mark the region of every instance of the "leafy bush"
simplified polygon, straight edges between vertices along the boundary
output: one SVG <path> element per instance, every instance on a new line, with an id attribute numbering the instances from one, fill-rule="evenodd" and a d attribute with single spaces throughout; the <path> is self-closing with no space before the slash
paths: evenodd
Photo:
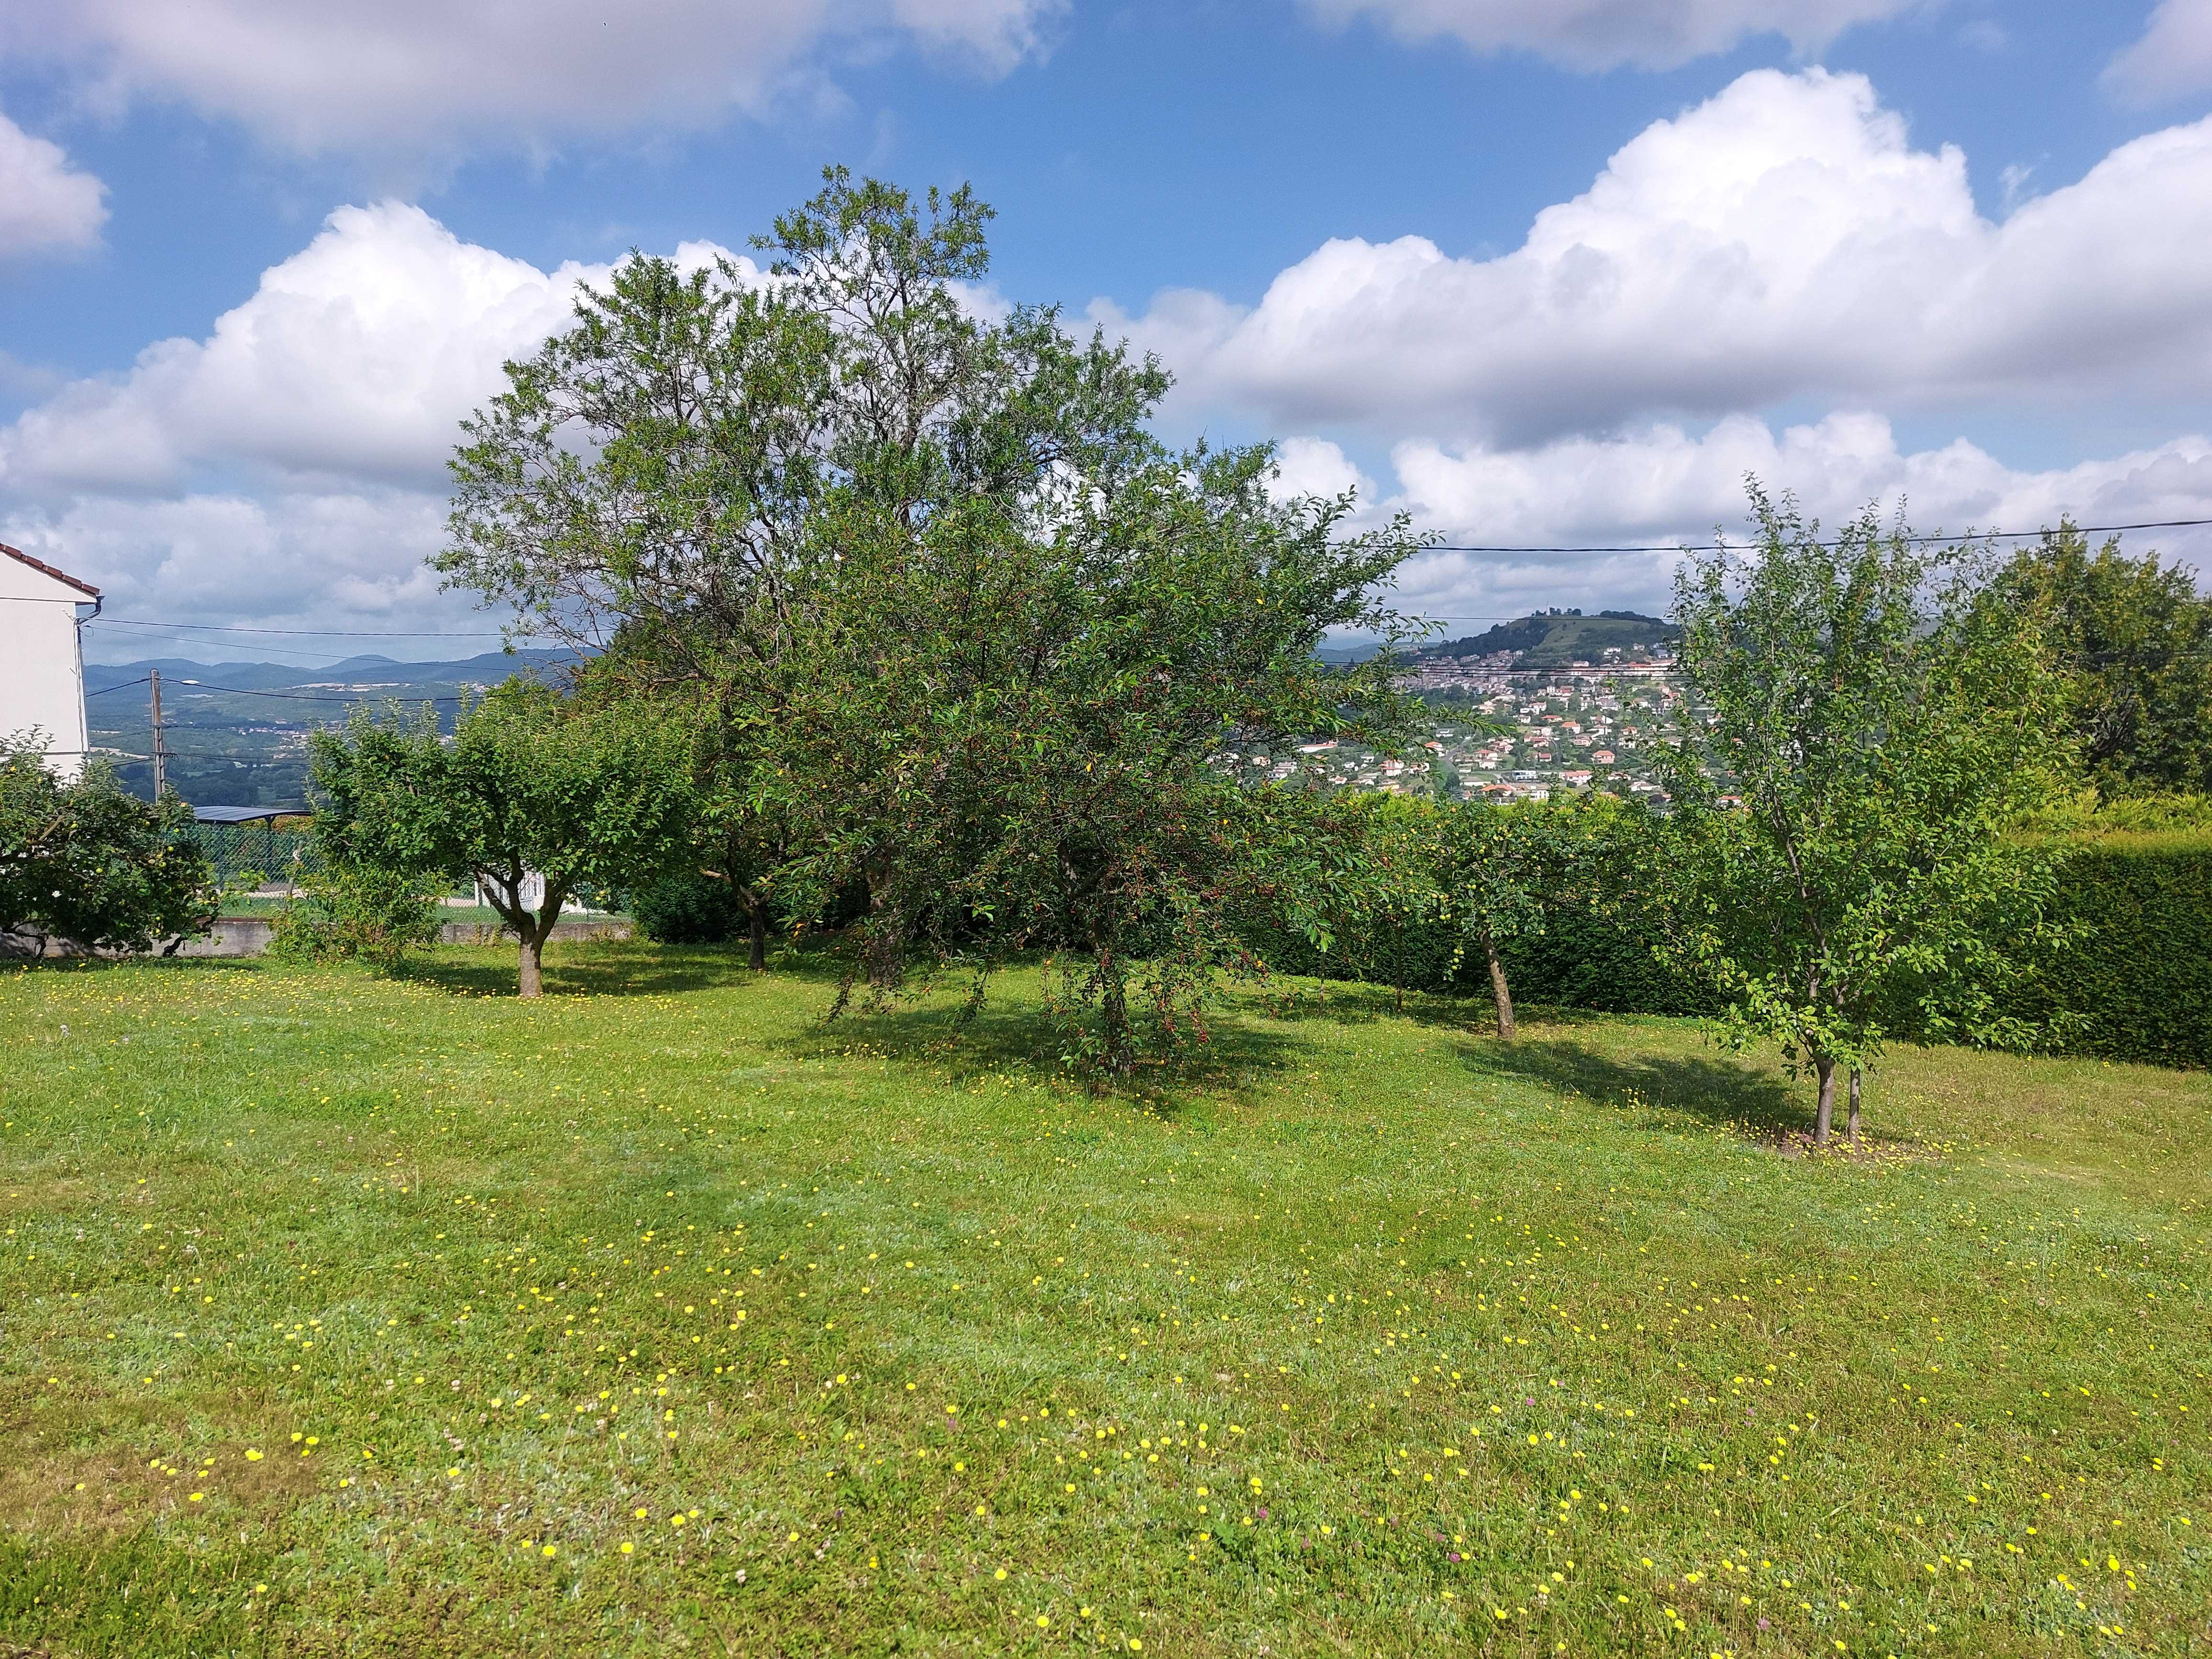
<path id="1" fill-rule="evenodd" d="M 396 968 L 410 951 L 428 947 L 439 938 L 440 921 L 435 900 L 405 874 L 374 866 L 325 865 L 310 871 L 301 878 L 297 896 L 273 921 L 270 953 L 282 960 L 363 959 L 388 971 Z"/>
<path id="2" fill-rule="evenodd" d="M 126 794 L 105 764 L 89 765 L 78 778 L 64 781 L 49 769 L 40 750 L 20 740 L 0 739 L 0 930 L 42 951 L 50 939 L 65 939 L 85 948 L 143 951 L 165 937 L 173 941 L 206 932 L 219 907 L 220 894 L 207 860 L 191 835 L 191 810 L 172 794 L 152 805 Z"/>
<path id="3" fill-rule="evenodd" d="M 2064 933 L 2059 945 L 2027 953 L 2027 973 L 2008 1000 L 2008 1011 L 2023 1019 L 2060 1024 L 2063 1051 L 2167 1065 L 2212 1067 L 2212 828 L 2159 831 L 2123 831 L 2075 840 L 2059 856 L 2054 919 Z"/>
<path id="4" fill-rule="evenodd" d="M 747 913 L 729 884 L 695 871 L 677 871 L 664 875 L 629 893 L 628 906 L 641 932 L 648 939 L 664 944 L 727 944 L 745 935 L 748 925 Z"/>
<path id="5" fill-rule="evenodd" d="M 1995 996 L 1996 1014 L 2040 1032 L 2055 1051 L 2174 1066 L 2212 1066 L 2212 800 L 2185 796 L 2100 801 L 2093 793 L 2030 818 L 2018 840 L 2024 853 L 2046 858 L 2056 848 L 2055 886 L 2043 927 L 2033 938 L 1994 940 L 2019 971 Z M 1663 854 L 1662 824 L 1595 803 L 1583 808 L 1515 806 L 1497 811 L 1553 813 L 1559 833 L 1593 838 L 1580 862 L 1605 867 L 1613 897 L 1594 903 L 1559 888 L 1544 893 L 1540 926 L 1500 943 L 1500 953 L 1517 1000 L 1616 1012 L 1712 1016 L 1722 1007 L 1718 988 L 1667 949 L 1662 919 L 1652 909 L 1621 901 Z M 1373 908 L 1340 919 L 1325 951 L 1278 919 L 1250 918 L 1244 935 L 1275 969 L 1458 996 L 1486 995 L 1481 962 L 1460 948 L 1459 923 L 1449 913 L 1404 914 Z M 1923 1000 L 1938 1012 L 1987 988 L 1965 984 L 1885 1006 L 1882 1022 L 1896 1036 L 1945 1040 L 1924 1024 Z"/>
<path id="6" fill-rule="evenodd" d="M 1652 891 L 1665 854 L 1660 824 L 1639 805 L 1601 794 L 1547 804 L 1449 805 L 1406 799 L 1365 809 L 1374 831 L 1401 838 L 1432 835 L 1453 819 L 1480 827 L 1510 826 L 1537 849 L 1516 878 L 1511 927 L 1496 927 L 1498 897 L 1470 892 L 1465 881 L 1425 905 L 1409 891 L 1425 878 L 1420 872 L 1384 873 L 1379 886 L 1407 890 L 1385 902 L 1352 883 L 1345 890 L 1366 900 L 1346 903 L 1330 916 L 1326 949 L 1278 914 L 1250 915 L 1242 927 L 1245 939 L 1277 970 L 1382 984 L 1451 996 L 1492 996 L 1484 951 L 1469 939 L 1469 905 L 1486 902 L 1503 966 L 1516 999 L 1623 1012 L 1705 1014 L 1718 1011 L 1718 994 L 1709 978 L 1670 957 Z"/>

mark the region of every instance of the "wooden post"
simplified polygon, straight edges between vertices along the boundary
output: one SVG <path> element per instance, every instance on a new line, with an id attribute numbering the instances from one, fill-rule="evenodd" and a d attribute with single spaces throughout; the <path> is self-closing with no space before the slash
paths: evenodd
<path id="1" fill-rule="evenodd" d="M 165 788 L 165 746 L 164 743 L 161 675 L 157 669 L 150 672 L 151 725 L 151 755 L 154 798 L 158 802 Z"/>

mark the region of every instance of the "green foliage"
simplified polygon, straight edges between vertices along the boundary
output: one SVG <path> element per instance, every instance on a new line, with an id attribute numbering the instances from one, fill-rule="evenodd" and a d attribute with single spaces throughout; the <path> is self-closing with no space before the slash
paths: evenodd
<path id="1" fill-rule="evenodd" d="M 461 714 L 450 742 L 442 738 L 434 717 L 356 715 L 343 731 L 317 732 L 312 742 L 312 778 L 326 801 L 317 823 L 331 866 L 383 871 L 404 883 L 472 878 L 520 943 L 520 994 L 540 994 L 540 953 L 568 899 L 583 890 L 614 890 L 649 873 L 665 858 L 684 809 L 690 779 L 684 754 L 665 725 L 580 704 L 540 684 L 516 678 Z M 533 904 L 530 886 L 543 882 Z"/>
<path id="2" fill-rule="evenodd" d="M 1486 920 L 1495 933 L 1501 976 L 1522 1000 L 1626 1012 L 1708 1014 L 1719 1009 L 1710 979 L 1668 948 L 1662 880 L 1669 857 L 1664 825 L 1638 803 L 1597 793 L 1545 803 L 1456 805 L 1369 795 L 1345 795 L 1331 802 L 1336 843 L 1353 849 L 1334 879 L 1324 872 L 1304 878 L 1309 919 L 1294 921 L 1290 895 L 1276 892 L 1276 908 L 1248 912 L 1240 926 L 1256 953 L 1272 969 L 1392 986 L 1397 993 L 1498 996 L 1481 940 Z"/>
<path id="3" fill-rule="evenodd" d="M 204 933 L 217 911 L 221 894 L 207 860 L 191 836 L 191 811 L 172 793 L 150 805 L 123 793 L 110 767 L 96 763 L 67 782 L 49 769 L 39 748 L 0 738 L 0 933 L 26 936 L 42 948 L 46 940 L 58 938 L 87 948 L 143 952 L 158 940 Z"/>
<path id="4" fill-rule="evenodd" d="M 864 873 L 872 906 L 851 933 L 869 983 L 892 989 L 912 970 L 948 964 L 988 973 L 1015 951 L 1060 952 L 1070 1054 L 1115 1073 L 1134 1064 L 1139 1030 L 1171 1044 L 1205 1038 L 1203 1001 L 1213 972 L 1244 960 L 1230 915 L 1255 883 L 1285 884 L 1327 828 L 1304 793 L 1242 789 L 1216 761 L 1224 747 L 1322 732 L 1392 744 L 1403 738 L 1411 705 L 1389 686 L 1388 659 L 1340 672 L 1320 663 L 1314 650 L 1331 627 L 1396 624 L 1367 594 L 1411 550 L 1404 528 L 1340 539 L 1346 502 L 1271 501 L 1272 455 L 1255 450 L 1182 457 L 1140 468 L 1109 495 L 1067 502 L 1052 534 L 1021 533 L 981 513 L 939 519 L 916 539 L 894 532 L 851 541 L 827 636 L 807 642 L 830 692 L 787 731 L 793 778 L 809 787 L 791 809 L 815 817 L 816 878 L 827 884 Z"/>
<path id="5" fill-rule="evenodd" d="M 769 909 L 820 917 L 864 885 L 869 908 L 848 930 L 853 980 L 883 996 L 946 966 L 988 974 L 1016 950 L 1060 951 L 1069 1051 L 1115 1072 L 1133 1064 L 1138 1019 L 1170 1042 L 1203 1035 L 1204 988 L 1242 952 L 1224 917 L 1279 828 L 1300 844 L 1297 803 L 1253 800 L 1221 775 L 1211 757 L 1242 737 L 1332 732 L 1395 742 L 1413 706 L 1390 686 L 1389 656 L 1339 672 L 1315 660 L 1327 630 L 1350 626 L 1402 638 L 1403 625 L 1369 597 L 1414 545 L 1404 526 L 1345 538 L 1348 502 L 1273 501 L 1268 449 L 1169 454 L 1145 426 L 1169 377 L 1096 332 L 1079 341 L 1051 310 L 1022 307 L 989 322 L 963 307 L 962 288 L 986 274 L 988 210 L 964 189 L 925 199 L 833 169 L 822 192 L 763 238 L 779 281 L 764 286 L 634 258 L 465 428 L 443 570 L 546 631 L 613 643 L 591 696 L 641 707 L 690 735 L 686 857 L 730 882 L 759 945 Z"/>
<path id="6" fill-rule="evenodd" d="M 2036 612 L 2047 645 L 2069 677 L 2065 708 L 2089 776 L 2106 794 L 2212 790 L 2212 603 L 2198 595 L 2191 571 L 2179 564 L 2162 567 L 2156 553 L 2130 559 L 2113 537 L 2092 556 L 2082 532 L 2067 524 L 2015 556 L 1991 586 L 1992 605 Z"/>
<path id="7" fill-rule="evenodd" d="M 745 934 L 747 925 L 746 910 L 727 881 L 678 867 L 629 891 L 627 906 L 646 939 L 674 945 L 726 944 Z"/>
<path id="8" fill-rule="evenodd" d="M 1676 574 L 1676 615 L 1684 629 L 1680 662 L 1709 720 L 1674 760 L 1673 932 L 1723 988 L 1730 1040 L 1771 1036 L 1820 1082 L 1815 1139 L 1827 1138 L 1836 1068 L 1848 1072 L 1855 1142 L 1862 1076 L 1895 1032 L 2022 1047 L 2044 1036 L 2006 1012 L 1996 995 L 2015 962 L 1997 942 L 2034 935 L 2051 884 L 2046 864 L 2007 839 L 2016 816 L 2052 795 L 2072 758 L 2060 714 L 2060 682 L 2047 668 L 2032 613 L 1984 602 L 1979 564 L 1966 553 L 1935 554 L 1866 515 L 1827 544 L 1788 500 L 1771 501 L 1753 485 L 1756 551 L 1695 554 Z"/>
<path id="9" fill-rule="evenodd" d="M 356 862 L 330 864 L 319 861 L 299 878 L 296 896 L 272 919 L 270 953 L 282 961 L 362 959 L 387 971 L 396 969 L 408 955 L 437 943 L 441 927 L 440 907 L 416 876 L 403 870 Z"/>
<path id="10" fill-rule="evenodd" d="M 2125 799 L 2105 810 L 2113 822 L 2100 832 L 2082 829 L 2041 843 L 2055 869 L 2049 935 L 2014 947 L 2023 970 L 2002 994 L 2007 1012 L 2025 1024 L 2055 1031 L 2063 1051 L 2175 1066 L 2212 1067 L 2212 829 L 2198 803 L 2154 803 L 2148 814 Z M 2195 826 L 2142 830 L 2124 827 L 2131 817 L 2190 816 L 2198 817 Z"/>

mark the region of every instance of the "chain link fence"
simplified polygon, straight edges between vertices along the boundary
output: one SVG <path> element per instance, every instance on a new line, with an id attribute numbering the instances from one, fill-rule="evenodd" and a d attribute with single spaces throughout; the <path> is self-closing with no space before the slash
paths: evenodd
<path id="1" fill-rule="evenodd" d="M 310 833 L 302 822 L 299 828 L 281 827 L 275 823 L 195 825 L 193 835 L 214 868 L 218 880 L 227 888 L 250 880 L 253 886 L 289 884 L 320 867 Z"/>

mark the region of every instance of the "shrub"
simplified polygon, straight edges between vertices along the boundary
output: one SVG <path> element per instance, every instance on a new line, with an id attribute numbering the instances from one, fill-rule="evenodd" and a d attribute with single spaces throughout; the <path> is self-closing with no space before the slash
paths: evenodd
<path id="1" fill-rule="evenodd" d="M 388 971 L 397 968 L 409 952 L 429 946 L 439 938 L 440 921 L 435 900 L 404 874 L 372 866 L 325 865 L 302 876 L 296 897 L 275 918 L 270 954 L 286 961 L 362 959 Z"/>
<path id="2" fill-rule="evenodd" d="M 2149 831 L 2124 830 L 2074 841 L 2060 856 L 2054 919 L 2062 931 L 2062 943 L 2028 953 L 2027 973 L 2006 1010 L 2026 1020 L 2058 1024 L 2063 1051 L 2167 1065 L 2212 1067 L 2212 828 Z"/>
<path id="3" fill-rule="evenodd" d="M 747 913 L 729 883 L 695 871 L 676 870 L 631 891 L 628 906 L 640 931 L 648 939 L 664 944 L 726 944 L 745 935 L 748 927 Z"/>
<path id="4" fill-rule="evenodd" d="M 191 811 L 173 794 L 149 805 L 124 793 L 109 767 L 94 763 L 75 780 L 63 781 L 49 769 L 40 751 L 25 741 L 0 739 L 0 934 L 13 935 L 42 951 L 50 939 L 65 939 L 88 949 L 143 951 L 165 937 L 173 942 L 206 932 L 219 908 L 220 894 L 206 858 L 191 836 Z"/>

